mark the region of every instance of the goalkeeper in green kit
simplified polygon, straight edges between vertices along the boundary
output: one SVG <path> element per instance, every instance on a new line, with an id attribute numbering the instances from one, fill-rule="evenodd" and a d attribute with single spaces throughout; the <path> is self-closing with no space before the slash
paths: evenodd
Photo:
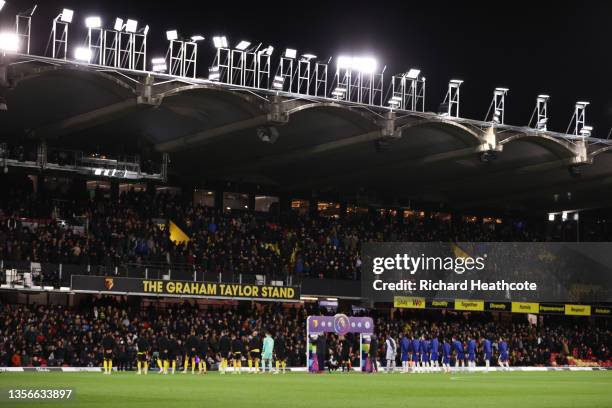
<path id="1" fill-rule="evenodd" d="M 272 363 L 273 357 L 274 341 L 269 330 L 267 330 L 263 343 L 261 363 L 261 371 L 265 374 L 265 367 L 266 361 L 268 364 L 270 374 L 272 371 Z"/>

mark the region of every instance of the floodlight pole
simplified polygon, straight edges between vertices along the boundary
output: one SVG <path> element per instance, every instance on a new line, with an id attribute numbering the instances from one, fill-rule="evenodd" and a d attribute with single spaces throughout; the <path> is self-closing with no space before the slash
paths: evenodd
<path id="1" fill-rule="evenodd" d="M 69 23 L 60 20 L 62 13 L 53 19 L 52 34 L 52 58 L 57 59 L 67 59 L 68 30 Z"/>
<path id="2" fill-rule="evenodd" d="M 460 87 L 463 81 L 459 80 L 451 80 L 448 86 L 448 90 L 443 102 L 444 103 L 448 103 L 447 116 L 452 117 L 459 118 L 460 106 Z"/>
<path id="3" fill-rule="evenodd" d="M 132 69 L 146 71 L 147 59 L 146 61 L 147 34 L 138 32 L 139 33 L 132 33 L 132 55 L 131 53 L 132 62 L 131 63 Z"/>
<path id="4" fill-rule="evenodd" d="M 258 64 L 257 59 L 257 51 L 253 52 L 245 52 L 244 57 L 244 86 L 256 88 L 257 80 L 257 68 Z"/>
<path id="5" fill-rule="evenodd" d="M 300 59 L 298 62 L 298 75 L 297 73 L 298 78 L 297 93 L 308 95 L 310 95 L 311 75 L 310 77 L 311 67 L 311 63 L 309 59 Z"/>
<path id="6" fill-rule="evenodd" d="M 30 49 L 31 27 L 31 22 L 32 14 L 16 14 L 16 35 L 18 36 L 20 45 L 26 43 L 25 52 L 26 54 L 30 54 Z"/>
<path id="7" fill-rule="evenodd" d="M 258 51 L 256 55 L 257 55 L 257 59 L 256 63 L 257 67 L 257 74 L 256 87 L 260 89 L 268 89 L 270 86 L 271 64 L 271 57 L 269 53 Z"/>
<path id="8" fill-rule="evenodd" d="M 119 67 L 119 32 L 115 30 L 103 30 L 103 36 L 102 45 L 103 49 L 102 54 L 102 65 L 107 66 Z"/>
<path id="9" fill-rule="evenodd" d="M 215 58 L 213 62 L 213 67 L 218 67 L 219 77 L 218 82 L 225 83 L 231 83 L 230 76 L 231 67 L 230 63 L 231 55 L 231 50 L 228 48 L 218 47 Z"/>
<path id="10" fill-rule="evenodd" d="M 574 135 L 580 135 L 580 132 L 586 123 L 586 108 L 590 102 L 578 102 L 575 106 L 575 110 L 574 114 L 575 118 Z"/>
<path id="11" fill-rule="evenodd" d="M 103 58 L 104 50 L 104 30 L 100 28 L 88 28 L 87 42 L 89 50 L 96 53 L 94 54 L 91 63 L 97 60 L 97 64 L 103 65 L 104 57 Z"/>
<path id="12" fill-rule="evenodd" d="M 245 55 L 245 51 L 242 50 L 232 49 L 230 53 L 230 60 L 229 83 L 244 86 L 245 82 L 245 72 L 246 64 Z"/>
<path id="13" fill-rule="evenodd" d="M 548 95 L 538 95 L 536 102 L 536 105 L 532 114 L 529 122 L 527 127 L 534 127 L 538 130 L 545 131 L 547 130 L 547 123 L 548 119 L 547 110 L 547 105 L 549 97 Z M 533 123 L 534 117 L 535 119 L 535 123 Z"/>
<path id="14" fill-rule="evenodd" d="M 316 62 L 315 65 L 315 85 L 314 96 L 327 96 L 327 86 L 328 68 L 328 64 Z M 321 91 L 321 85 L 323 88 Z"/>
<path id="15" fill-rule="evenodd" d="M 509 90 L 506 88 L 495 88 L 493 98 L 485 117 L 485 121 L 489 121 L 489 115 L 491 112 L 491 120 L 504 125 L 505 105 L 505 96 Z"/>
<path id="16" fill-rule="evenodd" d="M 283 56 L 281 56 L 280 61 L 279 70 L 280 68 L 280 76 L 284 78 L 288 78 L 290 80 L 284 82 L 285 86 L 288 82 L 288 92 L 293 92 L 293 71 L 294 59 Z"/>
<path id="17" fill-rule="evenodd" d="M 118 67 L 127 68 L 131 70 L 134 69 L 134 33 L 121 31 L 118 34 Z M 123 41 L 127 37 L 127 42 Z"/>

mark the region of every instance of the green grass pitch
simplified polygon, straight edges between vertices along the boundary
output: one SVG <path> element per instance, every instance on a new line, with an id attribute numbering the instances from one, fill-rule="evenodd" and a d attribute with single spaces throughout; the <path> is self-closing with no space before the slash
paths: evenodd
<path id="1" fill-rule="evenodd" d="M 290 373 L 283 375 L 257 374 L 225 374 L 211 373 L 201 376 L 188 374 L 160 375 L 155 372 L 139 376 L 134 373 L 114 373 L 110 377 L 99 373 L 64 373 L 58 372 L 0 373 L 0 408 L 51 407 L 131 408 L 158 407 L 197 408 L 206 407 L 284 407 L 369 407 L 447 407 L 460 408 L 491 407 L 496 408 L 559 407 L 612 407 L 612 371 L 601 372 L 504 372 L 441 374 L 382 374 L 343 373 L 324 374 Z M 75 389 L 75 400 L 56 402 L 9 401 L 6 395 L 9 388 L 56 388 L 69 387 Z"/>

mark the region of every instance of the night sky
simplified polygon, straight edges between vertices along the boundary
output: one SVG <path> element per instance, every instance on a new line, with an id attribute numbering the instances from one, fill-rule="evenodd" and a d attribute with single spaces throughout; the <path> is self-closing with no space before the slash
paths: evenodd
<path id="1" fill-rule="evenodd" d="M 375 1 L 315 1 L 255 2 L 245 5 L 238 1 L 189 1 L 149 2 L 105 0 L 45 0 L 40 2 L 33 24 L 34 51 L 41 53 L 46 45 L 53 17 L 65 6 L 76 10 L 69 39 L 75 44 L 85 39 L 84 17 L 100 14 L 106 26 L 111 27 L 115 17 L 133 18 L 152 27 L 149 36 L 149 56 L 165 55 L 165 30 L 177 28 L 183 35 L 201 34 L 208 38 L 199 55 L 200 76 L 205 76 L 214 54 L 211 39 L 213 35 L 226 34 L 233 45 L 243 39 L 256 43 L 272 44 L 278 50 L 288 47 L 318 55 L 321 60 L 345 54 L 375 56 L 381 66 L 386 65 L 388 75 L 416 67 L 427 77 L 427 111 L 436 110 L 444 95 L 448 80 L 452 78 L 463 79 L 461 117 L 483 120 L 496 85 L 511 88 L 506 100 L 506 124 L 527 125 L 538 93 L 551 94 L 549 105 L 549 130 L 565 132 L 572 114 L 575 101 L 586 100 L 592 102 L 587 111 L 587 122 L 595 127 L 594 136 L 605 138 L 612 124 L 611 74 L 612 2 L 594 1 L 571 2 L 519 1 L 496 2 L 466 1 L 393 2 Z M 15 13 L 33 6 L 31 1 L 10 0 L 0 15 L 0 27 L 12 27 Z"/>

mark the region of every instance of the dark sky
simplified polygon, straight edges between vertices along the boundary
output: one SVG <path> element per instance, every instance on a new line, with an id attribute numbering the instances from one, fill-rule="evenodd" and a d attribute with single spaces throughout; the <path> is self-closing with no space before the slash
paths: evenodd
<path id="1" fill-rule="evenodd" d="M 443 97 L 450 77 L 466 80 L 462 88 L 462 116 L 483 120 L 495 86 L 511 88 L 506 100 L 506 123 L 527 125 L 538 93 L 551 94 L 549 108 L 550 130 L 565 131 L 577 100 L 590 100 L 586 121 L 595 126 L 595 136 L 606 137 L 612 124 L 611 74 L 612 2 L 598 1 L 508 1 L 494 2 L 472 1 L 339 1 L 318 1 L 250 2 L 248 6 L 239 1 L 189 1 L 149 2 L 105 0 L 43 0 L 33 22 L 33 36 L 38 40 L 40 52 L 47 40 L 52 17 L 63 7 L 74 8 L 75 16 L 70 37 L 72 41 L 81 41 L 85 38 L 84 17 L 101 14 L 106 25 L 111 27 L 115 17 L 129 17 L 151 26 L 149 55 L 163 55 L 165 51 L 165 30 L 175 28 L 185 35 L 198 33 L 207 37 L 207 43 L 200 50 L 199 67 L 204 68 L 212 62 L 213 48 L 210 40 L 214 34 L 226 34 L 234 45 L 242 39 L 274 45 L 278 49 L 290 47 L 326 58 L 343 54 L 374 55 L 390 74 L 418 66 L 428 79 L 427 110 L 435 110 Z M 14 12 L 29 8 L 33 2 L 10 0 L 0 16 L 3 27 L 12 23 Z"/>

